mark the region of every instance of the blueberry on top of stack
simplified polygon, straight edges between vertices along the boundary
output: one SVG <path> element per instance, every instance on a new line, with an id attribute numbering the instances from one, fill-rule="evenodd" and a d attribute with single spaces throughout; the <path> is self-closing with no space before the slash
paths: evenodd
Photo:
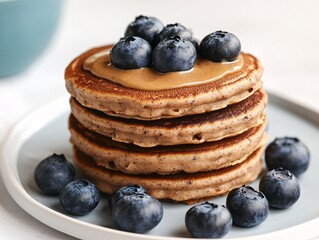
<path id="1" fill-rule="evenodd" d="M 65 77 L 67 89 L 71 95 L 70 104 L 72 113 L 69 119 L 69 127 L 74 148 L 74 161 L 87 177 L 95 183 L 102 192 L 111 193 L 123 186 L 135 184 L 143 186 L 149 194 L 156 198 L 191 203 L 226 193 L 235 187 L 241 186 L 254 180 L 260 172 L 262 167 L 261 156 L 267 137 L 265 132 L 267 96 L 262 87 L 261 77 L 263 69 L 258 59 L 251 55 L 241 51 L 241 44 L 236 36 L 228 32 L 218 31 L 209 34 L 198 44 L 189 29 L 179 23 L 164 25 L 155 17 L 138 16 L 127 28 L 124 36 L 116 44 L 92 49 L 84 53 L 72 61 L 66 70 Z"/>
<path id="2" fill-rule="evenodd" d="M 189 70 L 194 67 L 197 56 L 197 47 L 199 50 L 200 57 L 216 62 L 228 62 L 236 60 L 241 50 L 241 45 L 239 39 L 233 34 L 222 31 L 216 31 L 206 36 L 198 46 L 197 40 L 193 39 L 192 32 L 182 25 L 178 23 L 168 25 L 164 27 L 158 19 L 153 17 L 139 16 L 127 28 L 125 34 L 125 38 L 121 38 L 119 42 L 115 44 L 111 51 L 111 63 L 116 67 L 123 69 L 129 69 L 145 67 L 152 65 L 155 70 L 163 73 L 177 71 L 184 71 Z M 152 46 L 154 47 L 153 54 L 150 54 Z"/>

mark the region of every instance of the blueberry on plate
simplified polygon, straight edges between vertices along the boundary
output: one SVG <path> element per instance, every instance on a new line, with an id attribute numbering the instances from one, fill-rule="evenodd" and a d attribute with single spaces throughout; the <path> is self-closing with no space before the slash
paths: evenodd
<path id="1" fill-rule="evenodd" d="M 94 184 L 87 180 L 83 179 L 79 179 L 72 182 L 67 185 L 61 192 L 59 196 L 60 204 L 65 211 L 65 212 L 73 215 L 80 216 L 85 215 L 92 211 L 98 204 L 100 199 L 100 192 Z"/>
<path id="2" fill-rule="evenodd" d="M 287 170 L 284 170 L 281 168 L 269 171 L 263 175 L 260 181 L 259 186 L 259 190 L 264 193 L 267 199 L 269 204 L 272 208 L 283 209 L 289 208 L 291 206 L 299 199 L 300 195 L 300 187 L 298 182 L 295 176 Z"/>
<path id="3" fill-rule="evenodd" d="M 238 38 L 234 34 L 223 31 L 217 31 L 210 34 L 203 38 L 200 44 L 199 49 L 200 56 L 205 59 L 210 60 L 214 62 L 230 62 L 236 60 L 240 52 L 241 48 L 241 44 Z"/>
<path id="4" fill-rule="evenodd" d="M 159 42 L 165 39 L 166 38 L 174 36 L 179 36 L 184 39 L 188 39 L 188 40 L 192 39 L 192 32 L 184 26 L 178 23 L 174 23 L 176 24 L 169 24 L 163 28 L 161 32 L 159 33 L 157 37 L 157 41 Z"/>
<path id="5" fill-rule="evenodd" d="M 58 195 L 63 188 L 69 183 L 74 180 L 75 176 L 75 171 L 74 167 L 71 163 L 67 161 L 64 155 L 52 154 L 54 155 L 49 156 L 40 162 L 35 169 L 34 176 L 35 181 L 37 185 L 41 190 L 44 194 L 51 195 Z"/>
<path id="6" fill-rule="evenodd" d="M 149 42 L 150 46 L 151 44 L 152 46 L 156 39 L 157 34 L 159 34 L 163 28 L 164 26 L 162 22 L 158 19 L 154 17 L 143 16 L 141 15 L 137 17 L 136 17 L 134 21 L 128 25 L 128 26 L 125 32 L 125 37 L 132 36 L 137 36 L 142 38 Z"/>
<path id="7" fill-rule="evenodd" d="M 255 190 L 249 186 L 244 186 L 242 187 L 233 189 L 228 193 L 226 201 L 226 205 L 231 214 L 233 221 L 234 225 L 241 227 L 253 227 L 258 225 L 265 221 L 268 215 L 269 211 L 269 207 L 267 199 L 263 193 Z"/>
<path id="8" fill-rule="evenodd" d="M 286 170 L 288 170 L 297 177 L 304 172 L 305 172 L 308 167 L 310 159 L 310 155 L 309 151 L 305 145 L 297 138 L 291 137 L 284 137 L 282 138 L 277 138 L 267 146 L 265 153 L 265 158 L 266 164 L 269 170 L 280 168 L 280 167 Z"/>
<path id="9" fill-rule="evenodd" d="M 124 196 L 132 194 L 146 194 L 147 192 L 145 188 L 139 185 L 128 185 L 123 187 L 122 187 L 117 190 L 117 191 L 112 194 L 110 200 L 109 205 L 110 203 L 110 208 L 112 209 L 116 202 Z"/>
<path id="10" fill-rule="evenodd" d="M 183 39 L 179 36 L 174 36 L 165 39 L 159 43 L 156 47 L 153 52 L 153 67 L 159 72 L 164 73 L 178 71 L 183 71 L 190 70 L 195 64 L 197 56 L 196 50 L 193 44 L 189 40 Z"/>
<path id="11" fill-rule="evenodd" d="M 221 205 L 217 205 L 213 203 L 206 202 L 194 206 L 190 208 L 187 212 L 185 216 L 185 224 L 187 229 L 193 237 L 200 238 L 220 238 L 226 235 L 230 231 L 232 224 L 232 218 L 230 213 L 225 206 Z"/>
<path id="12" fill-rule="evenodd" d="M 113 207 L 112 213 L 112 217 L 116 226 L 120 229 L 126 231 L 140 233 L 144 233 L 152 229 L 158 225 L 161 220 L 163 216 L 163 208 L 160 202 L 156 199 L 147 194 L 136 193 L 124 196 L 117 201 Z"/>
<path id="13" fill-rule="evenodd" d="M 115 44 L 112 48 L 110 52 L 110 57 L 111 63 L 114 67 L 122 69 L 136 69 L 149 66 L 151 62 L 152 54 L 152 49 L 147 41 L 139 37 L 131 36 L 132 37 L 121 38 L 120 41 Z"/>

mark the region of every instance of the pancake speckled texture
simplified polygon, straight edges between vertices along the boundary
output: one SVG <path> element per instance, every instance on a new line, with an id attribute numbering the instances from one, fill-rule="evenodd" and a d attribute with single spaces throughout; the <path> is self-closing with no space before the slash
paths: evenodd
<path id="1" fill-rule="evenodd" d="M 261 76 L 263 69 L 258 59 L 249 54 L 241 53 L 244 63 L 241 69 L 212 82 L 196 86 L 152 91 L 128 88 L 96 76 L 82 68 L 84 61 L 93 54 L 110 47 L 109 45 L 89 50 L 73 60 L 67 68 L 65 74 L 66 87 L 71 95 L 70 101 L 71 113 L 69 119 L 70 140 L 73 145 L 73 159 L 76 165 L 86 177 L 96 184 L 101 192 L 112 193 L 120 187 L 131 184 L 139 184 L 146 188 L 150 194 L 156 198 L 191 204 L 216 196 L 228 193 L 231 189 L 255 181 L 262 169 L 262 157 L 264 146 L 268 138 L 265 129 L 267 124 L 266 109 L 268 101 L 267 95 L 262 86 Z"/>
<path id="2" fill-rule="evenodd" d="M 242 69 L 210 83 L 195 86 L 156 91 L 147 91 L 128 88 L 99 77 L 94 76 L 90 72 L 83 69 L 83 64 L 86 59 L 93 54 L 105 49 L 110 48 L 110 46 L 105 46 L 92 49 L 84 53 L 70 63 L 65 72 L 66 87 L 70 94 L 75 98 L 84 106 L 104 112 L 109 115 L 146 120 L 175 117 L 197 114 L 211 111 L 223 108 L 234 103 L 239 102 L 248 97 L 262 87 L 261 77 L 263 69 L 259 61 L 251 55 L 245 53 L 241 53 L 244 60 L 244 65 Z"/>
<path id="3" fill-rule="evenodd" d="M 69 127 L 71 134 L 71 142 L 80 150 L 84 153 L 92 157 L 97 164 L 111 170 L 119 170 L 126 173 L 133 174 L 147 174 L 151 173 L 166 174 L 170 174 L 182 171 L 192 173 L 202 171 L 210 171 L 234 165 L 243 161 L 254 151 L 264 145 L 267 140 L 267 136 L 264 132 L 266 125 L 266 121 L 262 124 L 256 127 L 251 128 L 245 132 L 236 136 L 202 144 L 188 145 L 163 146 L 151 148 L 144 148 L 128 144 L 121 143 L 114 141 L 109 138 L 91 131 L 87 129 L 71 115 L 69 121 Z"/>
<path id="4" fill-rule="evenodd" d="M 197 115 L 186 116 L 178 118 L 164 119 L 154 121 L 143 121 L 132 119 L 124 119 L 116 117 L 112 117 L 100 112 L 89 109 L 84 107 L 73 98 L 70 101 L 71 109 L 73 114 L 86 128 L 103 135 L 110 137 L 116 141 L 134 144 L 143 147 L 153 147 L 159 145 L 196 144 L 202 143 L 208 141 L 215 141 L 226 137 L 238 135 L 252 127 L 257 126 L 263 123 L 267 104 L 267 95 L 263 90 L 259 90 L 255 94 L 240 102 L 232 105 L 226 108 L 215 111 Z"/>
<path id="5" fill-rule="evenodd" d="M 83 174 L 94 182 L 101 191 L 107 193 L 112 193 L 120 187 L 132 184 L 136 184 L 144 186 L 150 194 L 159 199 L 166 199 L 175 201 L 188 203 L 207 198 L 224 194 L 228 192 L 233 188 L 241 186 L 250 182 L 257 178 L 262 168 L 262 161 L 261 159 L 262 149 L 260 148 L 254 152 L 243 162 L 233 166 L 213 171 L 193 173 L 179 173 L 168 175 L 149 174 L 147 175 L 136 175 L 128 174 L 118 171 L 112 171 L 102 167 L 97 166 L 92 158 L 74 147 L 74 160 L 78 168 L 82 170 Z"/>

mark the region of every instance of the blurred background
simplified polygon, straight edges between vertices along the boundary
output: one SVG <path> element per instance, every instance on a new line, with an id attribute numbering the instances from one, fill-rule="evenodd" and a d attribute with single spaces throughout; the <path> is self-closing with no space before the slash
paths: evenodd
<path id="1" fill-rule="evenodd" d="M 193 30 L 195 38 L 200 40 L 208 34 L 217 30 L 223 30 L 231 32 L 238 36 L 241 42 L 243 51 L 251 53 L 260 59 L 265 68 L 263 78 L 266 88 L 319 111 L 319 47 L 316 45 L 319 39 L 318 16 L 319 1 L 313 0 L 302 1 L 298 0 L 265 1 L 259 0 L 199 0 L 195 1 L 183 0 L 163 0 L 159 1 L 139 0 L 132 1 L 128 0 L 66 0 L 61 2 L 61 6 L 55 6 L 42 14 L 43 20 L 56 10 L 57 21 L 55 26 L 51 21 L 52 34 L 42 30 L 37 33 L 39 38 L 45 33 L 49 35 L 50 39 L 37 56 L 30 60 L 26 68 L 15 74 L 0 77 L 0 142 L 13 124 L 28 112 L 37 107 L 66 94 L 64 82 L 64 70 L 71 60 L 83 52 L 93 47 L 116 42 L 123 35 L 127 25 L 138 15 L 156 16 L 165 24 L 178 22 Z M 7 227 L 0 233 L 8 239 L 20 239 L 34 239 L 45 235 L 47 239 L 60 239 L 66 237 L 36 221 L 15 205 L 9 197 L 2 194 L 0 210 L 2 217 L 0 224 Z M 3 4 L 13 2 L 28 2 L 33 0 L 8 1 L 0 0 L 0 26 L 10 26 L 11 31 L 16 31 L 13 23 L 8 23 L 4 16 Z M 30 9 L 26 7 L 20 7 L 21 14 L 30 11 L 34 8 L 39 7 L 40 1 Z M 32 14 L 22 17 L 26 20 L 32 18 Z M 15 231 L 17 223 L 21 227 L 21 231 Z M 24 50 L 17 47 L 12 53 Z M 34 47 L 41 43 L 34 40 Z M 0 30 L 0 45 L 3 37 Z M 5 191 L 1 182 L 1 192 Z"/>

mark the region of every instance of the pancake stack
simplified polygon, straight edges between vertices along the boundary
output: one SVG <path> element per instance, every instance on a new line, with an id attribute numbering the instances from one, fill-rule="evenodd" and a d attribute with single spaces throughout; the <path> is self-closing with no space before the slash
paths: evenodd
<path id="1" fill-rule="evenodd" d="M 129 88 L 97 76 L 83 68 L 84 61 L 94 54 L 111 48 L 110 45 L 89 50 L 73 60 L 66 70 L 65 77 L 67 89 L 71 95 L 70 103 L 71 113 L 69 120 L 69 128 L 74 149 L 74 161 L 83 174 L 97 185 L 103 193 L 112 193 L 120 187 L 131 184 L 139 184 L 146 188 L 150 194 L 159 199 L 165 199 L 179 202 L 192 203 L 216 196 L 225 194 L 233 188 L 249 183 L 257 178 L 262 168 L 261 156 L 267 139 L 265 131 L 266 123 L 265 111 L 267 104 L 267 96 L 262 87 L 261 75 L 263 70 L 259 60 L 249 54 L 241 53 L 244 62 L 241 69 L 212 82 L 194 86 L 152 91 Z"/>

